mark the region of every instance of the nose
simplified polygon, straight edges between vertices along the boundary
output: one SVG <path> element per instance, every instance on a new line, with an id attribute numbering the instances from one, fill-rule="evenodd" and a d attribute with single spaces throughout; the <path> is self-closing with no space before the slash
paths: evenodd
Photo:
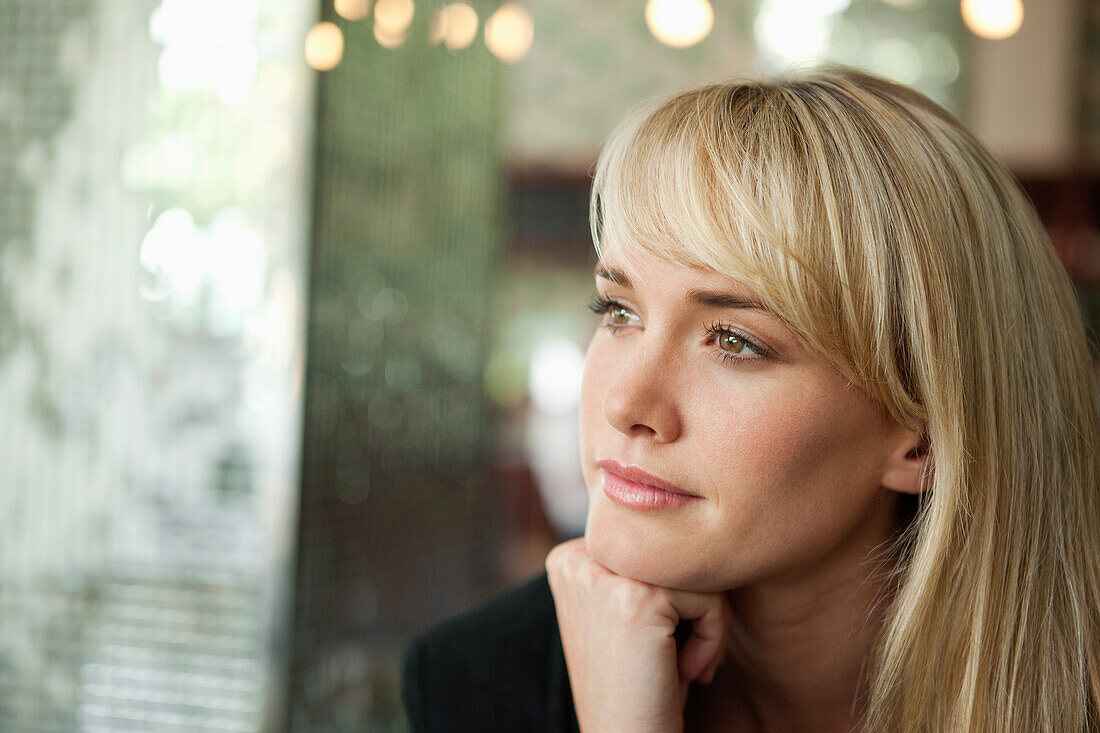
<path id="1" fill-rule="evenodd" d="M 643 340 L 635 345 L 608 386 L 603 399 L 603 409 L 607 422 L 619 432 L 630 437 L 648 437 L 659 443 L 667 443 L 678 439 L 682 429 L 670 361 L 666 352 L 656 343 Z"/>

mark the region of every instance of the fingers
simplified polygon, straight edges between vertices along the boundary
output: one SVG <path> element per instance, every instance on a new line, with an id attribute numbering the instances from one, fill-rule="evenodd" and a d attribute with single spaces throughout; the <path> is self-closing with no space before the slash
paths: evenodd
<path id="1" fill-rule="evenodd" d="M 578 538 L 557 546 L 547 555 L 546 565 L 551 588 L 556 598 L 565 594 L 578 592 L 583 588 L 591 589 L 598 584 L 610 584 L 614 592 L 602 597 L 613 606 L 619 607 L 620 617 L 644 615 L 662 619 L 663 633 L 672 634 L 679 620 L 692 621 L 692 632 L 677 654 L 676 664 L 679 677 L 684 681 L 709 682 L 724 659 L 730 634 L 732 616 L 725 594 L 699 593 L 661 588 L 618 576 L 598 563 L 588 554 L 584 538 Z"/>
<path id="2" fill-rule="evenodd" d="M 728 603 L 723 594 L 710 594 L 694 598 L 690 611 L 685 607 L 683 617 L 692 620 L 692 632 L 684 644 L 678 656 L 678 667 L 681 680 L 709 683 L 713 678 L 718 666 L 723 663 L 728 645 L 732 620 Z"/>
<path id="3" fill-rule="evenodd" d="M 679 678 L 675 637 L 675 614 L 670 612 L 663 590 L 616 574 L 605 568 L 588 554 L 583 539 L 558 545 L 548 556 L 546 562 L 576 713 L 583 730 L 667 731 L 681 729 L 686 686 Z"/>

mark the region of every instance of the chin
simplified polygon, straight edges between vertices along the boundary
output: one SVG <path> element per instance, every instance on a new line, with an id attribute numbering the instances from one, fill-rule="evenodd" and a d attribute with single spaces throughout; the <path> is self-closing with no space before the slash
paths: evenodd
<path id="1" fill-rule="evenodd" d="M 634 524 L 606 521 L 594 513 L 589 516 L 585 536 L 586 548 L 590 556 L 613 573 L 652 585 L 673 589 L 697 592 L 714 592 L 727 589 L 721 583 L 717 583 L 707 568 L 707 558 L 700 555 L 698 546 L 684 547 Z"/>

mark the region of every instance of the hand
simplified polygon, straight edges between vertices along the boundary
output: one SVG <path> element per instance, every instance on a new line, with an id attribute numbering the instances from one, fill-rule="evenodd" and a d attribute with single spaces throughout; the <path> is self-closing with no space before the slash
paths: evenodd
<path id="1" fill-rule="evenodd" d="M 583 537 L 556 546 L 547 557 L 546 565 L 557 614 L 576 711 L 583 731 L 671 732 L 683 730 L 683 710 L 690 682 L 709 683 L 723 660 L 731 627 L 731 613 L 724 593 L 695 593 L 658 587 L 618 575 L 603 567 L 588 554 Z M 691 634 L 678 649 L 675 631 L 680 620 L 692 621 Z"/>

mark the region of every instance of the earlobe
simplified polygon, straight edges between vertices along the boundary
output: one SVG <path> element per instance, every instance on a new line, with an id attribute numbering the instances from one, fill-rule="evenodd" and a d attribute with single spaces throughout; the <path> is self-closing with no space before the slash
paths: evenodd
<path id="1" fill-rule="evenodd" d="M 888 458 L 881 484 L 886 488 L 902 493 L 915 495 L 920 494 L 930 488 L 930 474 L 925 476 L 925 465 L 931 462 L 928 437 L 914 431 L 906 431 L 906 439 L 899 444 L 899 448 Z"/>

